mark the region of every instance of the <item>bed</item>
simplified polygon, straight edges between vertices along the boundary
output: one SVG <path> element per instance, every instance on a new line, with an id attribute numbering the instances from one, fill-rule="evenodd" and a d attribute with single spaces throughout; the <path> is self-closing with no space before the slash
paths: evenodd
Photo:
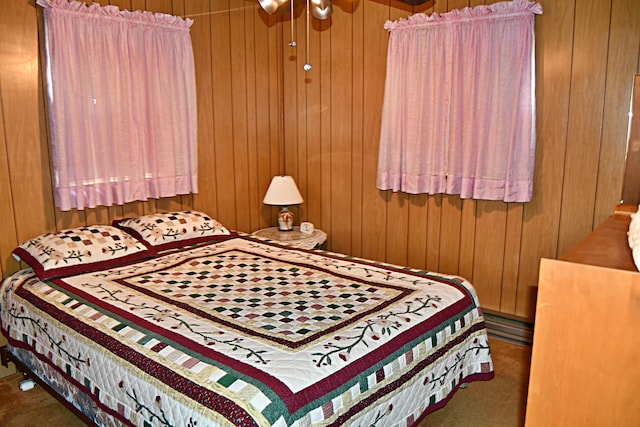
<path id="1" fill-rule="evenodd" d="M 311 426 L 321 425 L 392 426 L 416 426 L 425 415 L 445 405 L 455 391 L 471 381 L 492 379 L 493 367 L 482 312 L 474 288 L 463 278 L 421 271 L 323 251 L 291 247 L 248 234 L 230 231 L 200 211 L 181 211 L 122 220 L 107 226 L 82 227 L 37 237 L 17 247 L 14 254 L 30 266 L 6 278 L 0 287 L 1 326 L 8 343 L 4 351 L 96 425 L 173 426 Z"/>

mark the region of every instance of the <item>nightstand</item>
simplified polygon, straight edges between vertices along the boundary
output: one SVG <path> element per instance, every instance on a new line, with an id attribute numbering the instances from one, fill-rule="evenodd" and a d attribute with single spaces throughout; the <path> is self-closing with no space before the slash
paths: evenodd
<path id="1" fill-rule="evenodd" d="M 277 226 L 258 230 L 253 233 L 254 235 L 278 242 L 279 243 L 305 249 L 321 248 L 325 244 L 327 237 L 326 233 L 322 230 L 316 229 L 311 233 L 301 233 L 299 226 L 295 226 L 292 231 L 280 231 Z"/>

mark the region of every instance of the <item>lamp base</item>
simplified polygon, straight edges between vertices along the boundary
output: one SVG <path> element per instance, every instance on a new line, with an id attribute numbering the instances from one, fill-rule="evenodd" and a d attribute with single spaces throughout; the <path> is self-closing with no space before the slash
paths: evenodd
<path id="1" fill-rule="evenodd" d="M 293 226 L 294 216 L 293 212 L 289 211 L 287 206 L 283 206 L 281 210 L 278 215 L 278 227 L 280 231 L 293 231 Z"/>

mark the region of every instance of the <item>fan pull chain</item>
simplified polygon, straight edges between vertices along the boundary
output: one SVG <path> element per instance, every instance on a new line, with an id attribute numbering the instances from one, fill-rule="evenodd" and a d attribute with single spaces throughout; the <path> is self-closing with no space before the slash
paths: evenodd
<path id="1" fill-rule="evenodd" d="M 291 17 L 290 15 L 291 25 L 291 41 L 289 42 L 289 46 L 294 47 L 298 46 L 297 45 L 294 34 L 294 0 L 289 0 L 290 4 L 290 9 Z"/>
<path id="2" fill-rule="evenodd" d="M 306 62 L 303 67 L 305 71 L 309 71 L 313 68 L 309 62 L 309 43 L 310 21 L 310 0 L 306 0 Z"/>

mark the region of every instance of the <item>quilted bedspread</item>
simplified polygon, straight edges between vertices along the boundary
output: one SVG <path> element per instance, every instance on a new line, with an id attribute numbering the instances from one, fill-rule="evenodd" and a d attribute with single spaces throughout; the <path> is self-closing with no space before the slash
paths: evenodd
<path id="1" fill-rule="evenodd" d="M 162 255 L 154 259 L 114 269 L 40 282 L 28 268 L 7 278 L 0 289 L 2 330 L 13 353 L 100 425 L 173 426 L 313 426 L 318 425 L 393 426 L 415 425 L 423 415 L 443 405 L 463 382 L 493 377 L 493 368 L 482 314 L 473 287 L 461 278 L 429 273 L 325 252 L 296 249 L 244 235 L 226 241 Z"/>

